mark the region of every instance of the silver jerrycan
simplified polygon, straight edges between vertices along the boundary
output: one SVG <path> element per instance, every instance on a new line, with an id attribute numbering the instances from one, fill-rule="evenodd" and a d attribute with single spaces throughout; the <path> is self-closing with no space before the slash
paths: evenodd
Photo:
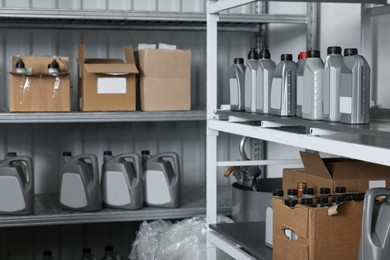
<path id="1" fill-rule="evenodd" d="M 92 154 L 86 154 L 72 157 L 70 152 L 63 152 L 63 162 L 60 169 L 60 202 L 63 207 L 70 210 L 89 211 L 96 211 L 102 209 L 102 198 L 100 185 L 98 164 L 96 156 Z"/>
<path id="2" fill-rule="evenodd" d="M 366 193 L 364 201 L 362 225 L 362 231 L 359 255 L 359 260 L 386 260 L 390 259 L 390 189 L 384 188 L 373 188 Z M 375 200 L 380 196 L 380 201 Z"/>
<path id="3" fill-rule="evenodd" d="M 0 163 L 0 214 L 10 214 L 15 215 L 32 214 L 34 211 L 34 179 L 32 158 L 25 156 L 16 156 L 16 154 L 11 157 L 6 159 Z"/>
<path id="4" fill-rule="evenodd" d="M 102 173 L 102 182 L 103 202 L 104 206 L 112 208 L 129 209 L 137 209 L 143 207 L 143 176 L 141 158 L 137 153 L 131 153 L 121 154 L 113 157 L 111 151 L 104 151 L 104 161 Z"/>
<path id="5" fill-rule="evenodd" d="M 170 207 L 180 207 L 180 169 L 179 158 L 177 154 L 173 152 L 168 152 L 157 154 L 151 157 L 149 151 L 142 151 L 142 156 L 144 172 L 144 202 L 147 206 Z"/>

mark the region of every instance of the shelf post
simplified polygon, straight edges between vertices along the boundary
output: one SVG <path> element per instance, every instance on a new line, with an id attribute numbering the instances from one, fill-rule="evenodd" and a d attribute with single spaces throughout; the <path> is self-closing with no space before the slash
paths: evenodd
<path id="1" fill-rule="evenodd" d="M 318 31 L 319 27 L 319 18 L 318 20 L 320 8 L 319 3 L 309 2 L 307 4 L 307 15 L 308 19 L 307 24 L 307 34 L 306 32 L 307 38 L 307 50 L 315 50 L 319 49 L 319 35 Z"/>

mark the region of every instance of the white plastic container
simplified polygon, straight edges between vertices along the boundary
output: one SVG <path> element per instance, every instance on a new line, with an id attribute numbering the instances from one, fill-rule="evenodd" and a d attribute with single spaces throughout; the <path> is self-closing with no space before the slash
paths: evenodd
<path id="1" fill-rule="evenodd" d="M 281 60 L 275 69 L 273 77 L 271 90 L 270 109 L 272 115 L 285 116 L 295 116 L 296 110 L 296 73 L 297 67 L 296 63 L 292 61 L 292 54 L 281 54 Z"/>
<path id="2" fill-rule="evenodd" d="M 302 118 L 312 120 L 324 120 L 323 111 L 323 92 L 324 68 L 324 64 L 320 57 L 320 51 L 316 50 L 308 51 L 308 56 L 306 60 L 304 69 L 303 78 L 303 93 L 304 93 L 302 105 Z"/>
<path id="3" fill-rule="evenodd" d="M 246 68 L 245 73 L 245 111 L 248 112 L 256 112 L 256 101 L 257 81 L 258 59 L 258 54 L 255 48 L 252 48 L 249 53 L 248 55 L 248 59 Z"/>
<path id="4" fill-rule="evenodd" d="M 341 47 L 337 46 L 327 47 L 327 57 L 325 62 L 324 73 L 324 84 L 323 107 L 324 119 L 327 121 L 336 122 L 340 121 L 340 106 L 339 101 L 340 97 L 341 75 L 341 71 L 344 66 L 342 51 Z"/>
<path id="5" fill-rule="evenodd" d="M 269 114 L 270 112 L 270 104 L 269 102 L 273 76 L 276 66 L 275 62 L 271 60 L 271 54 L 267 48 L 264 48 L 260 51 L 258 63 L 257 80 L 257 85 L 256 95 L 257 93 L 256 102 L 256 113 Z"/>
<path id="6" fill-rule="evenodd" d="M 244 59 L 242 58 L 235 58 L 234 60 L 234 64 L 231 66 L 230 71 L 229 85 L 230 89 L 230 109 L 233 111 L 244 111 L 245 109 L 245 70 L 246 68 L 244 64 Z"/>
<path id="7" fill-rule="evenodd" d="M 363 56 L 358 55 L 357 49 L 352 48 L 344 50 L 344 63 L 346 68 L 342 70 L 340 93 L 340 122 L 351 124 L 365 124 L 369 123 L 370 92 L 370 69 L 369 65 Z"/>
<path id="8" fill-rule="evenodd" d="M 307 56 L 307 52 L 300 52 L 298 56 L 297 69 L 297 99 L 296 116 L 298 117 L 302 117 L 302 112 L 303 92 L 303 73 L 306 60 Z"/>

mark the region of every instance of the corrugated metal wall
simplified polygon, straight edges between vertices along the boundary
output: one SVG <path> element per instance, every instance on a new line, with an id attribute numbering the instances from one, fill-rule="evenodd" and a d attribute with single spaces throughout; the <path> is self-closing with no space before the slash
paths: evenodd
<path id="1" fill-rule="evenodd" d="M 74 154 L 95 153 L 102 164 L 103 151 L 109 149 L 115 154 L 134 151 L 139 153 L 144 149 L 149 149 L 152 154 L 165 151 L 174 151 L 179 154 L 183 171 L 182 186 L 205 186 L 205 139 L 206 127 L 205 122 L 190 122 L 109 123 L 59 124 L 3 124 L 0 128 L 0 159 L 9 151 L 15 151 L 20 155 L 29 155 L 33 157 L 35 173 L 35 193 L 58 192 L 58 171 L 61 152 L 67 150 Z M 192 104 L 194 108 L 205 108 L 206 100 L 206 74 L 205 52 L 206 40 L 204 31 L 153 31 L 131 30 L 88 30 L 68 29 L 64 30 L 24 29 L 0 29 L 0 47 L 2 51 L 1 70 L 3 75 L 0 79 L 0 108 L 8 111 L 8 80 L 7 73 L 12 70 L 11 57 L 17 55 L 59 55 L 69 57 L 72 80 L 72 110 L 78 110 L 77 71 L 77 47 L 82 43 L 86 44 L 87 57 L 103 58 L 107 57 L 122 58 L 122 46 L 126 44 L 151 43 L 161 42 L 175 44 L 180 48 L 192 50 Z M 43 250 L 51 249 L 59 259 L 67 260 L 80 258 L 82 246 L 90 246 L 97 255 L 102 256 L 105 244 L 114 244 L 123 257 L 129 255 L 131 242 L 140 222 L 125 223 L 72 225 L 48 227 L 6 228 L 0 229 L 0 260 L 40 259 Z M 2 0 L 1 6 L 7 8 L 46 8 L 122 10 L 204 12 L 206 1 L 178 0 L 154 0 L 112 1 L 105 0 L 93 1 L 71 0 L 67 1 L 17 0 Z M 222 93 L 218 103 L 228 103 L 227 75 L 229 66 L 234 57 L 245 57 L 249 48 L 255 46 L 255 34 L 246 32 L 221 32 L 219 37 L 220 45 L 220 72 L 219 88 Z M 219 160 L 225 160 L 229 158 L 239 159 L 238 148 L 239 138 L 223 135 L 219 140 Z M 218 176 L 219 184 L 230 184 L 229 179 L 224 178 L 222 173 L 225 169 L 220 169 Z M 253 6 L 238 8 L 231 11 L 238 13 L 255 11 Z"/>

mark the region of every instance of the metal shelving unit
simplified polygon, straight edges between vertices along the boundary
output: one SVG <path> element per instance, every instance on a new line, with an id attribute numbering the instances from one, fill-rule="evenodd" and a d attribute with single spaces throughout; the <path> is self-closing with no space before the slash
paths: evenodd
<path id="1" fill-rule="evenodd" d="M 271 259 L 273 254 L 262 250 L 259 255 L 254 253 L 255 249 L 246 243 L 246 236 L 239 236 L 242 231 L 238 227 L 240 223 L 224 226 L 216 225 L 216 203 L 218 195 L 216 189 L 216 177 L 217 167 L 227 165 L 227 161 L 222 163 L 217 161 L 217 138 L 220 132 L 249 137 L 266 141 L 347 157 L 390 166 L 390 142 L 388 138 L 390 131 L 390 117 L 374 115 L 372 122 L 368 125 L 360 126 L 343 125 L 338 123 L 318 122 L 294 118 L 278 117 L 241 112 L 217 111 L 217 27 L 219 19 L 219 12 L 238 6 L 256 2 L 249 0 L 210 0 L 208 6 L 207 37 L 207 94 L 207 213 L 208 223 L 210 224 L 208 234 L 208 242 L 221 249 L 233 257 L 239 259 Z M 387 4 L 388 2 L 371 0 L 365 1 L 325 1 L 319 2 L 362 3 L 362 48 L 365 56 L 369 49 L 369 41 L 373 35 L 370 29 L 370 20 L 372 16 L 390 13 L 388 6 L 382 11 L 381 7 L 368 5 L 363 3 Z M 316 19 L 315 14 L 308 13 L 309 21 L 307 31 L 307 45 L 308 49 L 316 45 L 317 32 L 315 27 Z M 246 232 L 264 232 L 260 229 L 256 228 L 255 224 L 248 224 Z M 209 245 L 208 259 L 215 259 L 216 253 L 213 247 Z M 253 161 L 252 165 L 268 165 L 268 161 Z M 237 165 L 242 165 L 238 162 L 233 162 Z"/>
<path id="2" fill-rule="evenodd" d="M 36 195 L 35 202 L 35 212 L 33 215 L 21 216 L 0 216 L 0 227 L 33 226 L 90 223 L 117 222 L 150 220 L 159 219 L 175 219 L 186 218 L 206 214 L 206 193 L 204 187 L 190 187 L 183 190 L 181 205 L 179 208 L 168 208 L 146 207 L 136 210 L 103 209 L 96 212 L 72 212 L 61 208 L 57 196 L 53 194 L 42 194 Z M 231 211 L 230 190 L 226 187 L 219 187 L 218 213 L 226 215 L 230 215 Z"/>

